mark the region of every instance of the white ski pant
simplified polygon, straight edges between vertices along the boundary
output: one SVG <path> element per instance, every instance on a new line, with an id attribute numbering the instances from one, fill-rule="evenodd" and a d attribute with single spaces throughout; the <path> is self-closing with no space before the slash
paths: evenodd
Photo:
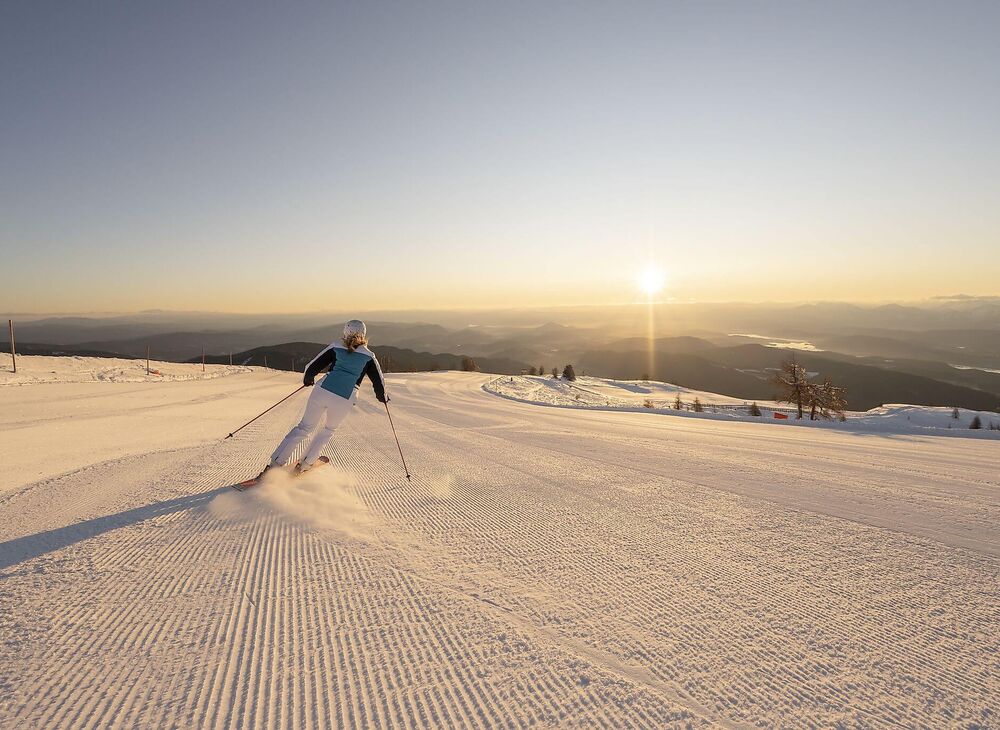
<path id="1" fill-rule="evenodd" d="M 311 391 L 303 416 L 299 423 L 289 431 L 272 456 L 272 462 L 283 465 L 287 464 L 295 448 L 322 423 L 322 427 L 316 433 L 302 460 L 305 464 L 313 464 L 332 437 L 335 430 L 350 412 L 356 401 L 356 389 L 349 398 L 344 398 L 317 385 Z"/>

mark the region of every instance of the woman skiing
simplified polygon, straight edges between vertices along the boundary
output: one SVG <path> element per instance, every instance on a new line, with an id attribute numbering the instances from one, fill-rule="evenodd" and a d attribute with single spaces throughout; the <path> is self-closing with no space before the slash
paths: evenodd
<path id="1" fill-rule="evenodd" d="M 329 367 L 329 372 L 311 393 L 300 422 L 290 430 L 273 454 L 269 463 L 257 478 L 262 477 L 271 467 L 287 465 L 295 448 L 322 423 L 306 452 L 295 468 L 296 473 L 302 473 L 312 468 L 338 426 L 349 413 L 356 401 L 358 389 L 366 374 L 371 381 L 377 398 L 382 404 L 387 402 L 383 375 L 374 353 L 367 348 L 366 326 L 361 320 L 351 320 L 345 324 L 341 342 L 332 343 L 307 365 L 303 379 L 304 386 L 313 386 L 316 376 L 323 370 Z"/>

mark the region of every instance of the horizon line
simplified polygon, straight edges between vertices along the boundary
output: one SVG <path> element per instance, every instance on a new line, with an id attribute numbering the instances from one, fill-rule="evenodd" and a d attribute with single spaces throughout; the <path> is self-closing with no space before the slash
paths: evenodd
<path id="1" fill-rule="evenodd" d="M 351 311 L 370 315 L 384 313 L 425 312 L 524 312 L 536 310 L 549 310 L 619 308 L 635 306 L 647 306 L 651 302 L 643 297 L 629 302 L 559 304 L 510 306 L 450 307 L 425 307 L 368 309 L 364 307 L 337 309 L 294 310 L 283 311 L 267 310 L 226 310 L 149 308 L 133 310 L 109 310 L 9 312 L 3 314 L 1 318 L 28 317 L 102 317 L 153 314 L 189 315 L 273 316 L 338 315 Z M 905 304 L 989 301 L 1000 301 L 1000 294 L 987 294 L 979 295 L 958 293 L 954 294 L 931 295 L 924 298 L 869 300 L 835 299 L 828 298 L 793 300 L 698 300 L 671 298 L 652 300 L 654 305 L 694 306 L 742 305 L 763 306 L 796 306 L 822 304 L 839 304 L 873 308 L 895 304 Z"/>

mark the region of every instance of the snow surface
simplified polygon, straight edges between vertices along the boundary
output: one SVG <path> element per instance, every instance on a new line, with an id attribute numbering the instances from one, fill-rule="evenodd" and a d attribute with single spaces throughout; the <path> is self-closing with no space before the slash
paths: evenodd
<path id="1" fill-rule="evenodd" d="M 1000 431 L 989 430 L 992 423 L 1000 427 L 1000 413 L 958 409 L 958 418 L 954 417 L 952 408 L 898 404 L 889 404 L 864 412 L 847 412 L 846 422 L 797 420 L 794 407 L 769 401 L 756 401 L 762 412 L 762 417 L 750 417 L 747 410 L 748 401 L 710 392 L 698 391 L 665 383 L 641 381 L 621 381 L 581 376 L 574 382 L 543 376 L 500 376 L 491 378 L 483 387 L 486 391 L 504 398 L 541 405 L 598 410 L 637 411 L 712 420 L 739 420 L 747 422 L 885 433 L 920 433 L 1000 440 Z M 672 406 L 678 394 L 687 409 L 697 397 L 703 405 L 705 412 L 678 411 Z M 976 416 L 980 417 L 982 428 L 976 431 L 968 428 Z M 776 420 L 773 415 L 775 411 L 791 415 L 788 420 Z"/>
<path id="2" fill-rule="evenodd" d="M 239 366 L 217 365 L 206 365 L 203 372 L 201 364 L 177 363 L 150 360 L 150 375 L 146 371 L 146 360 L 73 356 L 17 356 L 17 373 L 13 372 L 12 356 L 4 352 L 0 357 L 0 386 L 21 385 L 35 385 L 41 383 L 122 382 L 132 383 L 143 382 L 209 379 L 251 372 L 251 368 Z"/>
<path id="3" fill-rule="evenodd" d="M 546 376 L 500 376 L 492 379 L 486 386 L 489 391 L 499 395 L 511 396 L 524 401 L 548 405 L 589 406 L 624 408 L 643 407 L 646 400 L 651 400 L 656 407 L 665 408 L 671 406 L 679 394 L 683 403 L 690 404 L 697 398 L 702 402 L 728 406 L 749 404 L 746 400 L 671 384 L 652 381 L 629 381 L 580 376 L 573 382 Z M 759 405 L 788 409 L 787 404 L 779 405 L 769 401 L 758 401 Z"/>
<path id="4" fill-rule="evenodd" d="M 384 411 L 367 390 L 327 451 L 333 463 L 297 480 L 276 472 L 256 491 L 237 493 L 228 485 L 255 472 L 300 413 L 306 393 L 295 396 L 228 441 L 220 438 L 298 386 L 295 374 L 257 372 L 214 380 L 159 383 L 79 383 L 0 389 L 0 515 L 0 727 L 495 727 L 528 725 L 633 727 L 714 726 L 992 726 L 999 713 L 1000 508 L 997 444 L 989 441 L 799 428 L 766 428 L 737 420 L 670 418 L 623 411 L 545 408 L 484 393 L 487 376 L 457 372 L 388 377 L 393 418 L 414 479 L 406 483 Z"/>

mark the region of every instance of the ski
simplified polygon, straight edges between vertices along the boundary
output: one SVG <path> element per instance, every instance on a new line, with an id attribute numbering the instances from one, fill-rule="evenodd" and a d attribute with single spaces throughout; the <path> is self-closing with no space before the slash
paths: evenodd
<path id="1" fill-rule="evenodd" d="M 244 491 L 253 487 L 257 486 L 266 473 L 271 469 L 276 467 L 269 464 L 256 476 L 230 486 L 238 491 Z"/>
<path id="2" fill-rule="evenodd" d="M 233 489 L 240 491 L 244 491 L 252 488 L 258 485 L 263 477 L 271 467 L 267 467 L 258 475 L 250 479 L 231 485 Z M 329 457 L 325 456 L 320 456 L 312 468 L 304 472 L 293 472 L 293 476 L 297 477 L 302 475 L 322 466 L 330 463 Z"/>
<path id="3" fill-rule="evenodd" d="M 233 489 L 240 491 L 244 491 L 251 488 L 255 486 L 259 483 L 261 478 L 263 474 L 259 475 L 259 476 L 231 485 Z"/>
<path id="4" fill-rule="evenodd" d="M 322 466 L 330 463 L 330 459 L 326 456 L 320 456 L 311 468 L 305 471 L 294 471 L 293 476 L 297 477 L 309 473 Z"/>

